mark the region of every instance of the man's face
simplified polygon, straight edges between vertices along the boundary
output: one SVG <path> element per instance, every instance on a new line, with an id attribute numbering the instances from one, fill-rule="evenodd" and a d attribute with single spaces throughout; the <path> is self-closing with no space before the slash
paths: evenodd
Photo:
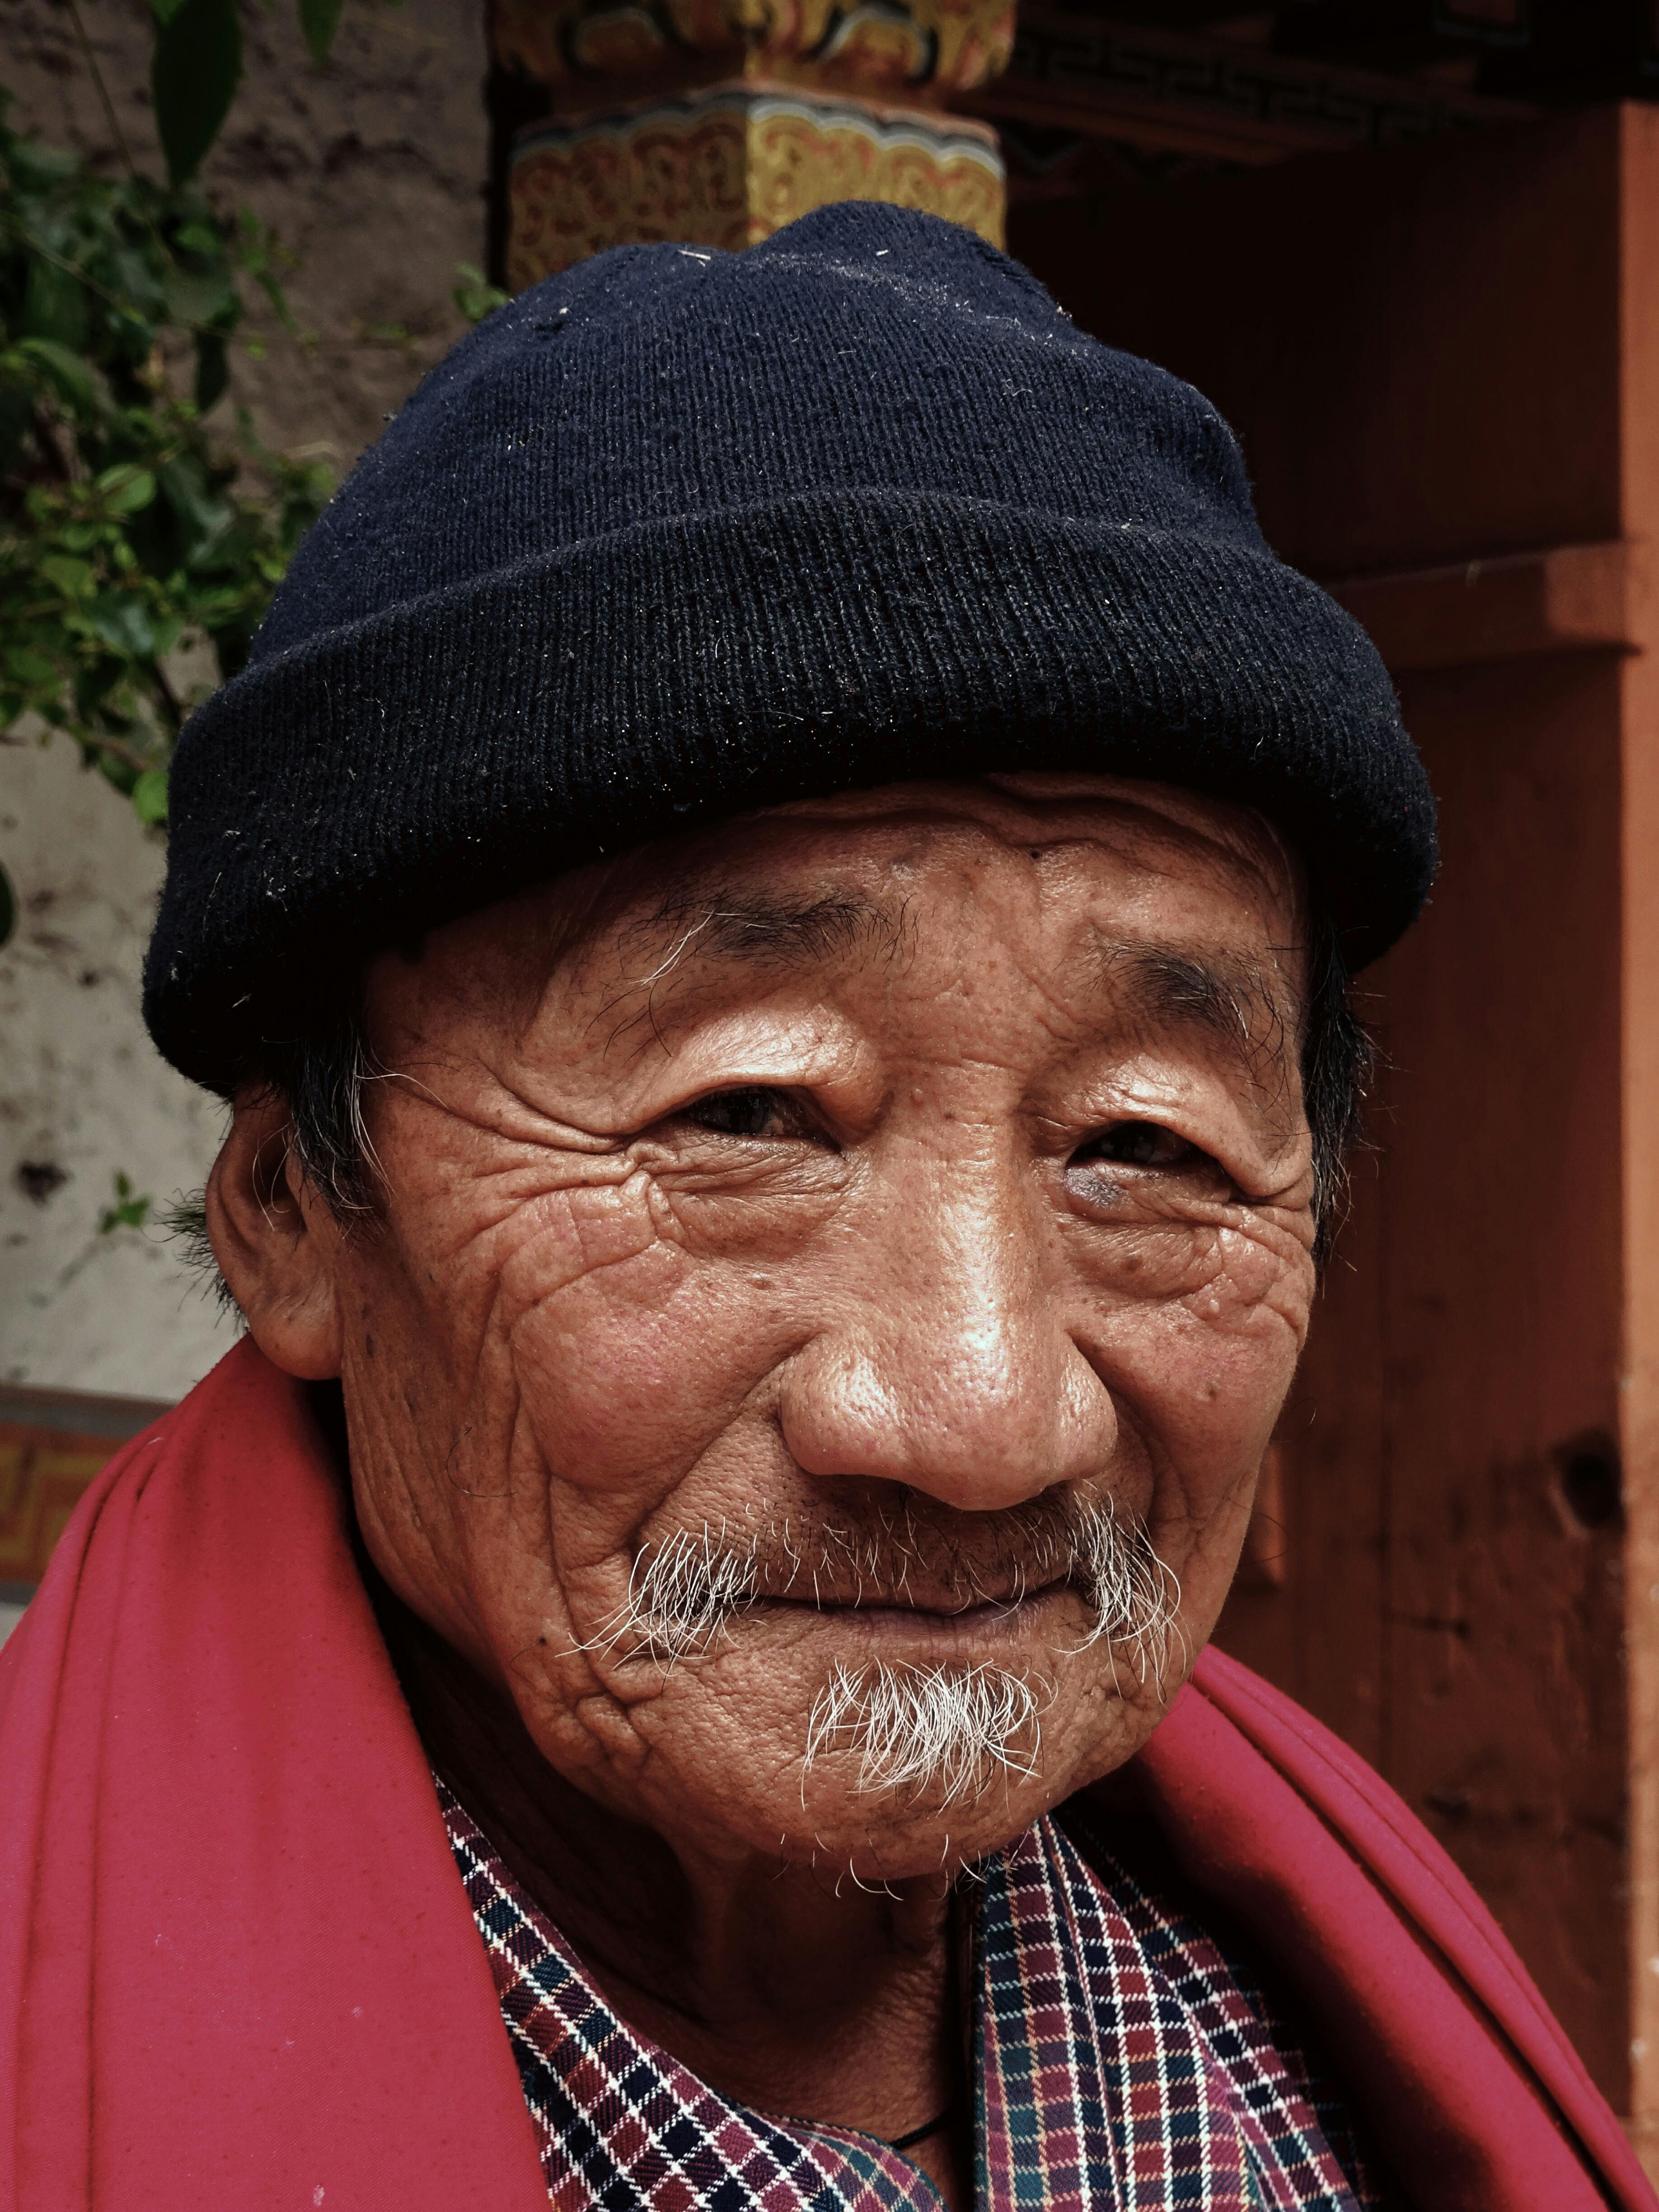
<path id="1" fill-rule="evenodd" d="M 1313 1282 L 1310 1150 L 1296 1065 L 1301 969 L 1294 872 L 1270 835 L 1243 811 L 1154 787 L 1059 775 L 887 789 L 790 806 L 688 840 L 651 867 L 573 878 L 463 921 L 371 970 L 369 1133 L 386 1179 L 379 1219 L 345 1234 L 308 1194 L 304 1213 L 345 1395 L 357 1510 L 375 1561 L 403 1598 L 511 1696 L 538 1749 L 568 1779 L 687 1850 L 850 1866 L 865 1880 L 910 1876 L 992 1849 L 1144 1741 L 1212 1626 L 1237 1555 L 1256 1470 L 1304 1340 Z"/>

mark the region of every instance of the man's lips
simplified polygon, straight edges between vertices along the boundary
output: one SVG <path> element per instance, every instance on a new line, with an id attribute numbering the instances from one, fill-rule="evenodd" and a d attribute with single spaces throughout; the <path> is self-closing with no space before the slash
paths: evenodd
<path id="1" fill-rule="evenodd" d="M 969 1596 L 950 1589 L 933 1578 L 912 1572 L 899 1583 L 878 1587 L 872 1577 L 861 1580 L 822 1573 L 813 1579 L 798 1572 L 781 1581 L 763 1575 L 752 1594 L 754 1602 L 786 1604 L 825 1612 L 881 1609 L 956 1618 L 982 1610 L 1008 1611 L 1074 1584 L 1068 1575 L 1051 1571 L 1042 1578 L 1009 1576 L 1005 1569 L 1000 1589 L 975 1583 Z"/>
<path id="2" fill-rule="evenodd" d="M 1056 1580 L 1039 1588 L 966 1603 L 947 1600 L 922 1601 L 910 1595 L 760 1594 L 744 1610 L 750 1614 L 769 1611 L 882 1638 L 954 1642 L 993 1641 L 1027 1634 L 1074 1592 L 1069 1581 Z"/>

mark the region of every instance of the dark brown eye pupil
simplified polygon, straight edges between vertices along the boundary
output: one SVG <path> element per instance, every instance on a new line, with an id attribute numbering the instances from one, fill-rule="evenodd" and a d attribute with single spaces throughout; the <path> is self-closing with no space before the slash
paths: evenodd
<path id="1" fill-rule="evenodd" d="M 1155 1124 L 1140 1120 L 1117 1123 L 1088 1144 L 1081 1157 L 1122 1164 L 1147 1165 L 1169 1165 L 1181 1159 L 1191 1150 L 1183 1141 Z"/>
<path id="2" fill-rule="evenodd" d="M 697 1126 L 716 1133 L 747 1137 L 765 1135 L 775 1118 L 777 1105 L 776 1094 L 763 1087 L 750 1086 L 720 1092 L 698 1101 L 685 1109 L 685 1118 Z"/>
<path id="3" fill-rule="evenodd" d="M 1112 1133 L 1109 1139 L 1114 1157 L 1128 1163 L 1152 1164 L 1165 1146 L 1164 1133 L 1150 1123 L 1133 1121 Z"/>

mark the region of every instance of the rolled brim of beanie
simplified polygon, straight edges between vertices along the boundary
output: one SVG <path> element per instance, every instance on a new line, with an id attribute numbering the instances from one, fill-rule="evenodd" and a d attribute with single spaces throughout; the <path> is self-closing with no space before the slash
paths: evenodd
<path id="1" fill-rule="evenodd" d="M 1267 554 L 1232 541 L 1036 514 L 976 501 L 872 492 L 819 495 L 634 526 L 392 609 L 249 666 L 191 720 L 174 762 L 173 860 L 145 972 L 145 1017 L 163 1054 L 191 1078 L 224 1091 L 257 1060 L 258 1037 L 354 961 L 544 879 L 705 820 L 837 790 L 1027 769 L 1083 769 L 1170 783 L 1261 808 L 1296 846 L 1356 968 L 1383 951 L 1417 913 L 1434 870 L 1433 802 L 1377 653 L 1363 630 L 1318 587 Z"/>

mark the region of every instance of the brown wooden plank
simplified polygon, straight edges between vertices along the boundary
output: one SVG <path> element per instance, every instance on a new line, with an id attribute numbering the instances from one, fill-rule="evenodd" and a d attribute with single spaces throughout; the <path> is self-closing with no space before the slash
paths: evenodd
<path id="1" fill-rule="evenodd" d="M 1574 1460 L 1617 1453 L 1622 1356 L 1620 994 L 1620 681 L 1618 659 L 1585 655 L 1408 678 L 1403 702 L 1441 801 L 1445 866 L 1428 914 L 1386 964 L 1391 1070 L 1383 1232 L 1389 1544 L 1385 1771 L 1471 1876 L 1509 1932 L 1602 2088 L 1627 2111 L 1626 1725 L 1621 1519 Z"/>
<path id="2" fill-rule="evenodd" d="M 1636 610 L 1646 652 L 1623 665 L 1623 1079 L 1625 1347 L 1620 1393 L 1626 1535 L 1625 1608 L 1629 1740 L 1628 1984 L 1632 2132 L 1650 2172 L 1659 2173 L 1659 605 L 1650 584 Z M 1620 114 L 1623 206 L 1620 349 L 1623 531 L 1644 544 L 1659 532 L 1659 113 L 1632 106 Z"/>
<path id="3" fill-rule="evenodd" d="M 1488 558 L 1475 557 L 1431 569 L 1332 580 L 1328 588 L 1369 630 L 1392 672 L 1407 672 L 1568 651 L 1638 649 L 1638 610 L 1648 596 L 1648 550 L 1645 545 L 1614 541 Z"/>
<path id="4" fill-rule="evenodd" d="M 1603 111 L 1452 137 L 1421 148 L 1303 159 L 1203 181 L 1123 188 L 1091 200 L 1041 202 L 1010 210 L 1010 249 L 1029 261 L 1084 327 L 1194 380 L 1240 430 L 1269 539 L 1312 574 L 1340 577 L 1424 568 L 1623 538 L 1618 395 L 1620 172 L 1616 114 Z"/>

